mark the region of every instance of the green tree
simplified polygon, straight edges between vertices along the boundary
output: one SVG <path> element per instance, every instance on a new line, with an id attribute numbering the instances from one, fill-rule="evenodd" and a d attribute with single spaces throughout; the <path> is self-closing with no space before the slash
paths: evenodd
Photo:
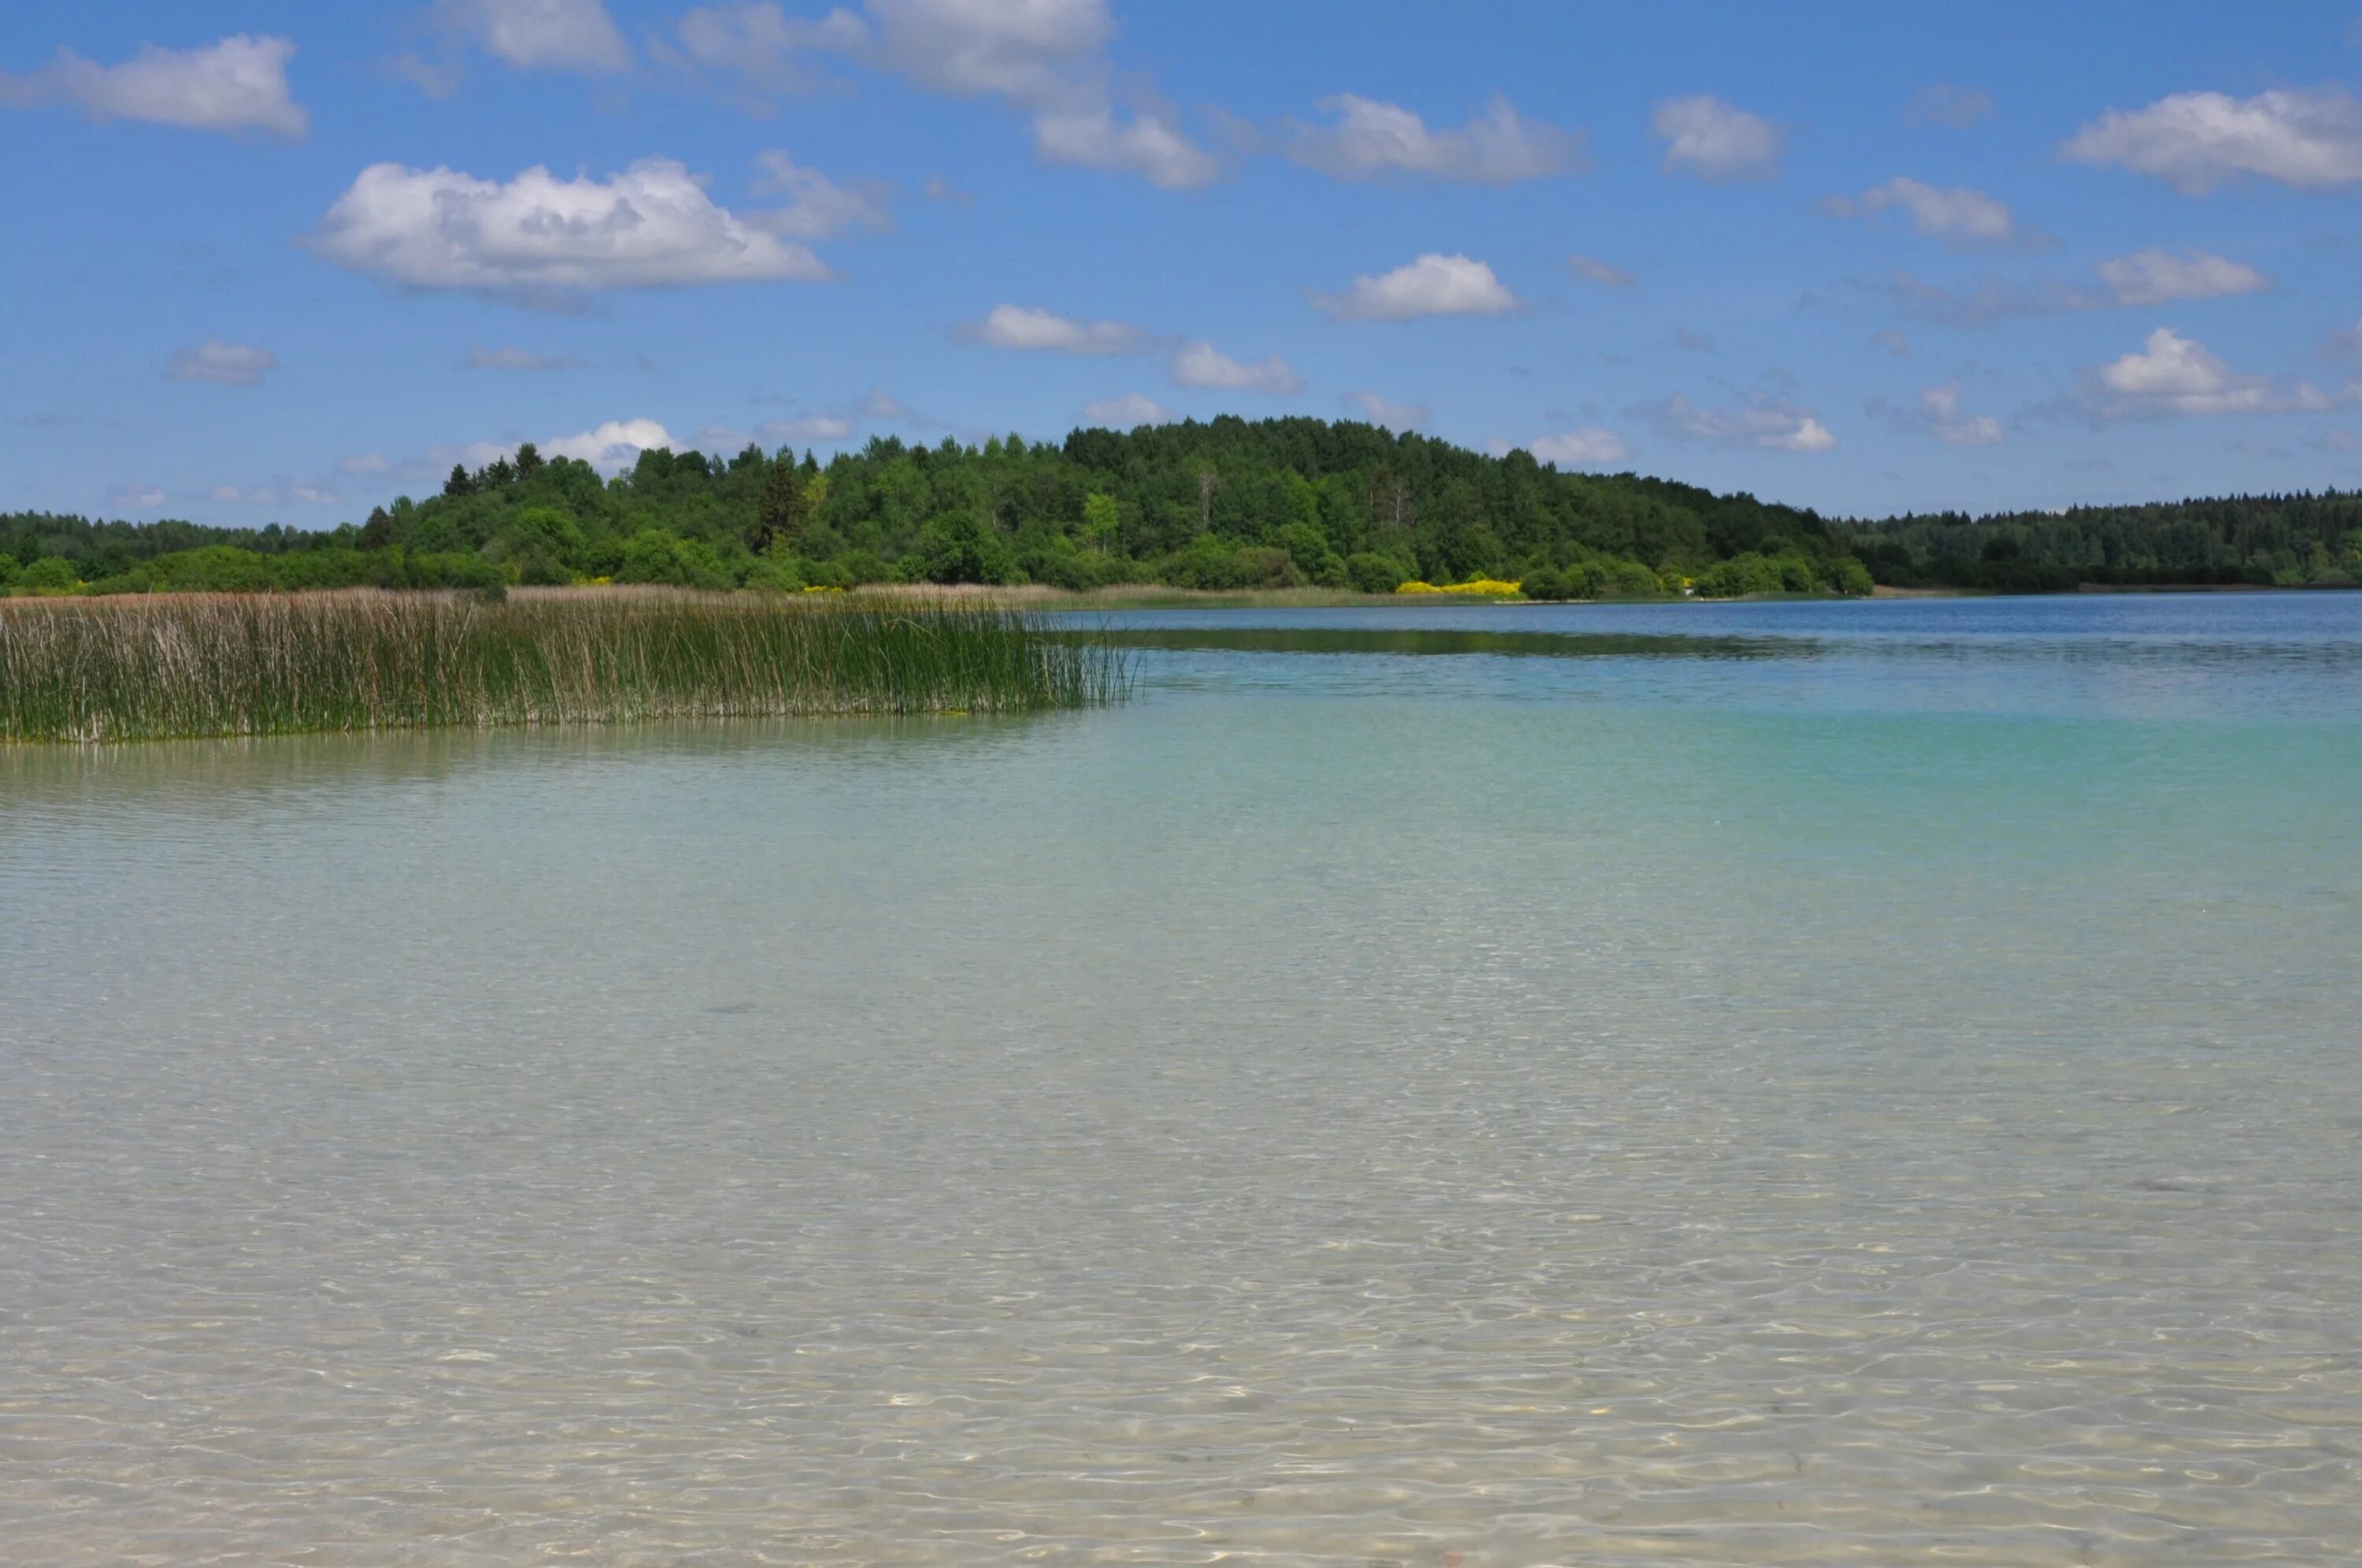
<path id="1" fill-rule="evenodd" d="M 1120 526 L 1120 509 L 1115 498 L 1102 492 L 1094 491 L 1087 495 L 1084 502 L 1081 532 L 1084 542 L 1102 557 L 1109 554 L 1119 540 Z"/>

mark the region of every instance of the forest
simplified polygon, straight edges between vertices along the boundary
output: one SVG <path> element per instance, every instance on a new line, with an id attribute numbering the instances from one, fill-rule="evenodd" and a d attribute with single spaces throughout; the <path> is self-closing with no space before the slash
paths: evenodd
<path id="1" fill-rule="evenodd" d="M 924 446 L 885 435 L 829 459 L 750 446 L 732 456 L 651 449 L 613 477 L 526 445 L 481 469 L 453 468 L 437 494 L 401 499 L 330 530 L 216 528 L 173 521 L 139 524 L 30 513 L 0 514 L 0 588 L 24 593 L 279 590 L 329 586 L 455 587 L 614 581 L 791 591 L 884 582 L 1041 584 L 1074 590 L 1133 583 L 1226 591 L 1309 586 L 1371 593 L 1485 577 L 1520 582 L 1530 599 L 1868 593 L 1873 585 L 2016 591 L 2066 591 L 2081 584 L 2362 583 L 2362 495 L 2336 492 L 1976 517 L 1950 513 L 1866 523 L 1641 475 L 1563 472 L 1518 449 L 1497 457 L 1357 422 L 1224 417 L 1120 431 L 1078 428 L 1058 444 L 1009 436 Z"/>

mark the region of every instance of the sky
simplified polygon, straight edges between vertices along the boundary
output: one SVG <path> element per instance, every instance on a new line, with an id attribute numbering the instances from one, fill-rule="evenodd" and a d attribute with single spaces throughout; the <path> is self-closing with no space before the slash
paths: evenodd
<path id="1" fill-rule="evenodd" d="M 1617 5 L 1417 0 L 426 0 L 426 4 L 12 0 L 0 63 L 0 509 L 323 528 L 527 441 L 619 470 L 644 447 L 856 448 L 878 434 L 933 443 L 1230 414 L 1361 419 L 1595 472 L 1629 469 L 1861 517 L 2362 485 L 2362 4 Z"/>

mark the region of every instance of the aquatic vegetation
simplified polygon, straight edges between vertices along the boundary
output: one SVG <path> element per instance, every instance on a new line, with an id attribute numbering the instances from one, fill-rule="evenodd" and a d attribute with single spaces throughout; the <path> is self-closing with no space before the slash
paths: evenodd
<path id="1" fill-rule="evenodd" d="M 1436 585 L 1418 580 L 1406 581 L 1398 585 L 1395 591 L 1398 595 L 1435 595 L 1495 599 L 1508 599 L 1521 596 L 1521 585 L 1518 582 L 1479 578 L 1455 584 Z"/>
<path id="2" fill-rule="evenodd" d="M 14 600 L 0 607 L 0 740 L 100 741 L 450 726 L 596 723 L 685 717 L 1029 712 L 1119 701 L 1130 690 L 1126 656 L 1108 642 L 1050 632 L 1028 612 L 977 602 L 893 602 L 846 596 L 712 595 L 651 588 L 590 591 L 522 590 L 497 601 L 476 595 L 362 591 L 292 595 L 160 595 L 105 600 Z"/>

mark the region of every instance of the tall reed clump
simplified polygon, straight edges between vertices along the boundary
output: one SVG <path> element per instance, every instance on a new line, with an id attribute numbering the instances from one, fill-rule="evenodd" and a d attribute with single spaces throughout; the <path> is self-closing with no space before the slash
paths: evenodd
<path id="1" fill-rule="evenodd" d="M 81 742 L 449 726 L 601 723 L 668 718 L 1036 711 L 1107 704 L 1129 693 L 1126 657 L 1109 644 L 1052 634 L 1034 614 L 994 604 L 883 602 L 624 590 L 483 600 L 463 595 L 356 591 L 317 594 L 168 596 L 84 601 L 17 601 L 0 607 L 0 740 Z"/>

